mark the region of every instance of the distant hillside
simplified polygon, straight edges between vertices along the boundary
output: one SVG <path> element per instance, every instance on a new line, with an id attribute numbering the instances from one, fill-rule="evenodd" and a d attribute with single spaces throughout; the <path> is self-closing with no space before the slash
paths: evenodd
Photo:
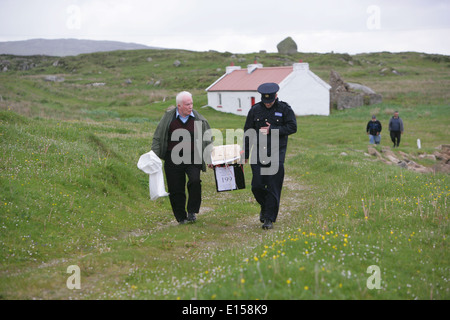
<path id="1" fill-rule="evenodd" d="M 4 42 L 0 42 L 0 54 L 7 54 L 25 56 L 37 55 L 58 56 L 75 56 L 81 54 L 87 53 L 102 52 L 120 50 L 156 49 L 160 49 L 162 48 L 151 47 L 139 44 L 113 41 L 77 40 L 79 39 L 56 39 L 52 40 L 46 39 L 30 39 L 32 40 Z"/>

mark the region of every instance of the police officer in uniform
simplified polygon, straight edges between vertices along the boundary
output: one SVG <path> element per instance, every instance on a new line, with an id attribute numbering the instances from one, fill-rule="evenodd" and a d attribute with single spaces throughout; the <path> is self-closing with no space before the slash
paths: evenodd
<path id="1" fill-rule="evenodd" d="M 276 97 L 280 87 L 275 83 L 265 83 L 258 86 L 258 91 L 261 95 L 261 102 L 254 104 L 248 113 L 244 128 L 245 162 L 247 164 L 252 150 L 252 158 L 256 155 L 256 159 L 250 159 L 253 177 L 252 180 L 252 192 L 261 209 L 260 214 L 260 220 L 263 224 L 262 229 L 272 229 L 278 215 L 281 192 L 284 178 L 284 163 L 288 139 L 288 135 L 296 133 L 297 129 L 297 124 L 295 115 L 291 107 L 286 103 L 281 101 Z M 277 163 L 267 163 L 260 155 L 260 151 L 266 152 L 269 157 L 276 159 L 277 157 L 272 157 L 274 152 L 278 152 L 278 156 Z M 279 170 L 275 170 L 270 174 L 264 174 L 263 169 L 270 165 L 275 166 Z M 246 133 L 252 128 L 257 134 L 255 139 L 249 139 Z M 276 138 L 275 130 L 278 130 L 278 139 L 272 142 L 272 134 Z M 256 148 L 257 152 L 251 148 Z"/>

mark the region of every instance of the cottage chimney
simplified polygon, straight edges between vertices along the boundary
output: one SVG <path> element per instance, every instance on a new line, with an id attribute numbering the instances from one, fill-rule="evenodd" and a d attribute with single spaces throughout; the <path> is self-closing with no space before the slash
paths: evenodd
<path id="1" fill-rule="evenodd" d="M 293 71 L 295 72 L 308 71 L 309 69 L 309 65 L 310 64 L 301 62 L 299 63 L 294 63 L 293 66 Z"/>
<path id="2" fill-rule="evenodd" d="M 235 70 L 240 70 L 241 68 L 240 66 L 236 66 L 235 67 L 234 62 L 231 62 L 230 66 L 227 66 L 226 69 L 226 74 L 229 74 Z"/>
<path id="3" fill-rule="evenodd" d="M 263 68 L 263 65 L 258 63 L 257 63 L 256 59 L 253 64 L 249 64 L 247 67 L 248 74 L 250 74 L 255 70 L 258 68 Z"/>

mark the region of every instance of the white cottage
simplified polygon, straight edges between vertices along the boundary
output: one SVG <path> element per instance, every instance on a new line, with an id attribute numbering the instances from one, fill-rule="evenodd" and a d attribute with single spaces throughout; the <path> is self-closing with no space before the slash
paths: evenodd
<path id="1" fill-rule="evenodd" d="M 288 67 L 268 67 L 264 68 L 262 64 L 255 63 L 247 66 L 247 69 L 243 69 L 239 66 L 227 66 L 226 73 L 206 89 L 208 98 L 208 105 L 217 110 L 236 114 L 246 116 L 252 105 L 260 101 L 260 95 L 257 91 L 258 86 L 263 83 L 270 82 L 274 82 L 278 84 L 280 88 L 278 95 L 279 99 L 290 104 L 293 110 L 297 116 L 306 115 L 330 115 L 330 90 L 331 86 L 309 70 L 309 63 L 296 63 Z"/>

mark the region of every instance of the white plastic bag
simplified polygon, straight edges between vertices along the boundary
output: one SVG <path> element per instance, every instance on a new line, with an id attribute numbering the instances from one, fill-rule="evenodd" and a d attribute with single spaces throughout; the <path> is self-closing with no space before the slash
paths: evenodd
<path id="1" fill-rule="evenodd" d="M 151 200 L 155 200 L 160 197 L 166 196 L 170 195 L 165 191 L 164 179 L 162 169 L 162 162 L 160 158 L 152 151 L 148 152 L 148 153 L 141 155 L 137 165 L 138 168 L 149 175 L 149 188 L 150 196 Z"/>

